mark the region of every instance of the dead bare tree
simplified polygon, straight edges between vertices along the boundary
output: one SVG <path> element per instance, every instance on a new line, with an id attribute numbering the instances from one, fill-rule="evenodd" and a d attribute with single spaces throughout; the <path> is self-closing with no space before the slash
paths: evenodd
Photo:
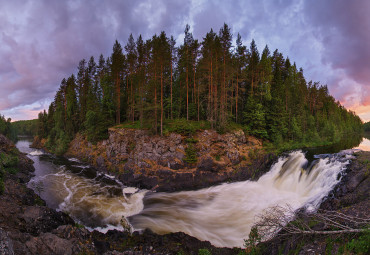
<path id="1" fill-rule="evenodd" d="M 266 241 L 277 236 L 279 237 L 297 235 L 318 235 L 339 234 L 356 233 L 369 231 L 370 218 L 364 218 L 352 216 L 336 211 L 319 210 L 314 213 L 305 212 L 303 210 L 296 212 L 289 206 L 276 206 L 266 210 L 261 214 L 257 216 L 257 220 L 252 229 L 258 233 L 261 241 Z"/>

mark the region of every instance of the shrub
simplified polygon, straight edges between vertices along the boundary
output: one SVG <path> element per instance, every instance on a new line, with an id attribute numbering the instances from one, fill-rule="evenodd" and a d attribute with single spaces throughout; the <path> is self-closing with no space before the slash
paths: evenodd
<path id="1" fill-rule="evenodd" d="M 199 249 L 198 251 L 198 255 L 211 255 L 212 253 L 207 249 Z"/>
<path id="2" fill-rule="evenodd" d="M 196 150 L 193 144 L 189 144 L 187 148 L 185 150 L 186 154 L 185 155 L 184 161 L 190 164 L 198 162 L 197 161 L 197 155 Z"/>
<path id="3" fill-rule="evenodd" d="M 352 239 L 347 245 L 347 249 L 356 253 L 357 254 L 370 254 L 370 229 L 369 229 L 357 239 Z"/>
<path id="4" fill-rule="evenodd" d="M 249 238 L 245 240 L 244 239 L 245 243 L 244 245 L 248 251 L 248 254 L 259 254 L 260 250 L 258 246 L 257 245 L 260 241 L 261 243 L 261 237 L 258 232 L 257 228 L 253 227 L 252 228 L 249 234 Z"/>
<path id="5" fill-rule="evenodd" d="M 18 162 L 18 157 L 16 156 L 10 155 L 3 153 L 0 156 L 0 161 L 5 168 L 12 167 L 13 167 L 17 166 Z"/>
<path id="6" fill-rule="evenodd" d="M 198 143 L 198 140 L 194 138 L 186 138 L 185 141 L 187 143 Z"/>
<path id="7" fill-rule="evenodd" d="M 205 121 L 188 121 L 185 119 L 176 119 L 172 120 L 166 120 L 164 124 L 164 127 L 165 131 L 169 132 L 180 133 L 178 134 L 189 135 L 194 134 L 196 131 L 204 129 L 209 129 L 210 127 L 210 123 Z"/>

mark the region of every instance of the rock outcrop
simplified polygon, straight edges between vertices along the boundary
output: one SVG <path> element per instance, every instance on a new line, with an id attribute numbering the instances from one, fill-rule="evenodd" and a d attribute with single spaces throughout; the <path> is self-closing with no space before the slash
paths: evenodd
<path id="1" fill-rule="evenodd" d="M 81 135 L 77 135 L 71 143 L 65 156 L 78 158 L 94 166 L 99 170 L 114 175 L 125 185 L 148 189 L 155 189 L 159 191 L 173 191 L 202 188 L 223 182 L 244 180 L 259 176 L 276 157 L 266 154 L 262 148 L 262 142 L 252 137 L 246 137 L 241 129 L 235 132 L 222 135 L 213 130 L 206 130 L 198 132 L 191 137 L 173 133 L 166 136 L 152 136 L 147 130 L 119 129 L 110 128 L 109 133 L 109 138 L 94 145 L 90 143 Z"/>

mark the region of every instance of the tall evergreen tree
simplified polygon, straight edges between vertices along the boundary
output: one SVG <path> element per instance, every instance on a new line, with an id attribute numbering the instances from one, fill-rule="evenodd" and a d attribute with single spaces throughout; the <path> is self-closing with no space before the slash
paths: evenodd
<path id="1" fill-rule="evenodd" d="M 121 83 L 122 81 L 124 64 L 125 60 L 120 43 L 116 40 L 114 45 L 113 48 L 113 52 L 111 58 L 111 70 L 112 80 L 114 81 L 115 87 L 115 96 L 116 116 L 116 124 L 120 124 L 121 120 Z"/>

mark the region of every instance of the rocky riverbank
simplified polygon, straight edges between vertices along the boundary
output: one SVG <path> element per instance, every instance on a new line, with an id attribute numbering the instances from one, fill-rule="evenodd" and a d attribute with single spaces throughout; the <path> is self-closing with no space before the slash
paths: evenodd
<path id="1" fill-rule="evenodd" d="M 277 156 L 265 152 L 262 147 L 262 142 L 254 137 L 246 136 L 242 130 L 220 135 L 214 130 L 199 131 L 193 135 L 188 136 L 172 133 L 166 136 L 152 136 L 146 130 L 123 129 L 110 128 L 109 133 L 109 138 L 94 145 L 90 143 L 81 135 L 77 135 L 70 144 L 66 157 L 74 157 L 89 163 L 99 170 L 116 176 L 123 184 L 145 189 L 170 192 L 174 191 L 199 189 L 230 181 L 238 181 L 257 178 L 266 171 Z M 43 145 L 36 140 L 35 145 Z"/>
<path id="2" fill-rule="evenodd" d="M 183 233 L 177 233 L 160 236 L 147 230 L 140 234 L 136 232 L 131 235 L 127 232 L 109 231 L 106 235 L 95 231 L 91 233 L 77 224 L 67 222 L 71 219 L 54 217 L 58 222 L 50 227 L 43 227 L 41 231 L 36 232 L 26 228 L 19 228 L 14 223 L 10 228 L 3 224 L 4 220 L 0 222 L 0 242 L 6 243 L 0 247 L 25 247 L 22 254 L 69 254 L 82 253 L 93 254 L 198 254 L 200 249 L 206 249 L 213 254 L 243 254 L 241 249 L 221 249 L 213 247 L 209 242 L 202 242 Z M 346 175 L 334 190 L 328 199 L 321 205 L 321 209 L 334 211 L 358 217 L 369 218 L 369 197 L 370 181 L 369 177 L 370 165 L 370 152 L 359 152 L 346 170 Z M 337 254 L 344 251 L 348 254 L 357 254 L 356 250 L 347 247 L 354 240 L 362 240 L 364 235 L 354 234 L 345 234 L 343 235 L 297 235 L 282 239 L 278 238 L 258 246 L 261 254 L 289 254 L 293 253 L 300 254 Z M 80 136 L 78 144 L 86 144 L 78 148 L 96 150 L 96 145 L 90 144 Z M 317 231 L 328 230 L 328 226 L 314 222 L 312 227 Z M 43 216 L 49 209 L 36 209 L 40 211 L 34 219 L 42 219 L 47 217 Z M 123 166 L 123 171 L 126 164 L 136 158 L 132 150 Z M 199 163 L 193 166 L 194 172 L 203 170 L 198 169 Z M 80 155 L 90 156 L 91 152 L 83 151 Z M 32 206 L 44 208 L 36 202 L 32 202 Z M 23 200 L 18 199 L 16 203 L 25 206 Z M 17 235 L 10 234 L 13 227 L 16 233 L 23 232 Z M 66 246 L 71 247 L 67 251 L 60 248 Z M 89 160 L 99 157 L 98 153 Z M 152 165 L 162 169 L 157 163 Z M 197 154 L 198 158 L 202 158 L 202 154 Z M 119 173 L 119 167 L 117 177 L 125 173 Z M 171 169 L 175 171 L 186 172 L 186 171 Z M 212 162 L 221 160 L 214 158 Z M 25 217 L 16 215 L 16 218 Z M 26 193 L 33 193 L 28 191 L 24 189 Z M 227 167 L 233 166 L 232 162 Z M 186 142 L 182 141 L 179 145 Z M 219 172 L 224 171 L 220 168 Z M 104 171 L 112 171 L 108 169 Z"/>
<path id="3" fill-rule="evenodd" d="M 309 234 L 281 235 L 274 239 L 258 246 L 261 254 L 292 254 L 292 250 L 296 254 L 370 254 L 370 231 L 369 227 L 370 217 L 370 152 L 366 151 L 362 151 L 354 154 L 356 158 L 348 165 L 342 180 L 334 189 L 326 200 L 320 206 L 319 213 L 329 213 L 329 215 L 344 215 L 350 218 L 354 218 L 356 222 L 350 222 L 342 217 L 330 218 L 349 229 L 368 229 L 367 232 L 359 233 L 318 234 L 328 231 L 339 230 L 335 228 L 321 220 L 313 220 L 304 214 L 296 221 L 304 222 L 313 230 L 317 232 L 317 234 Z"/>
<path id="4" fill-rule="evenodd" d="M 26 186 L 33 174 L 34 169 L 31 160 L 17 150 L 15 146 L 4 136 L 0 135 L 0 157 L 1 179 L 4 184 L 4 188 L 0 195 L 0 255 L 17 254 L 62 254 L 145 254 L 198 254 L 199 250 L 206 249 L 214 254 L 237 254 L 241 249 L 214 248 L 209 242 L 203 242 L 182 233 L 174 233 L 161 236 L 147 230 L 142 233 L 135 232 L 132 234 L 128 232 L 109 231 L 105 234 L 96 231 L 90 232 L 82 226 L 76 223 L 65 213 L 56 211 L 45 206 L 45 202 L 31 189 Z"/>

